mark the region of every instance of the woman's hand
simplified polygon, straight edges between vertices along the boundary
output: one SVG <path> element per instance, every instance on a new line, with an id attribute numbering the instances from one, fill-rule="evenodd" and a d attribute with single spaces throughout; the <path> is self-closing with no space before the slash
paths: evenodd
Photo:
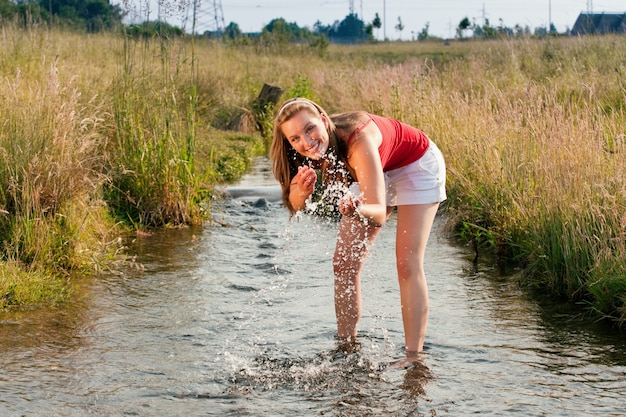
<path id="1" fill-rule="evenodd" d="M 362 194 L 358 195 L 348 192 L 339 202 L 339 211 L 342 215 L 346 216 L 350 216 L 354 215 L 362 204 L 363 204 L 364 198 Z"/>
<path id="2" fill-rule="evenodd" d="M 317 174 L 314 169 L 308 166 L 302 166 L 298 168 L 298 172 L 291 180 L 290 188 L 289 193 L 294 195 L 294 197 L 298 197 L 306 199 L 315 191 L 315 181 L 317 181 Z"/>

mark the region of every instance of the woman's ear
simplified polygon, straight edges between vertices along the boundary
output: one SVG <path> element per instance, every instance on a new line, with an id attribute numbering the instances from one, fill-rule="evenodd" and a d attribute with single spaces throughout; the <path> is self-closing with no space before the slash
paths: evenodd
<path id="1" fill-rule="evenodd" d="M 326 130 L 330 129 L 329 128 L 329 122 L 327 117 L 324 113 L 320 113 L 321 118 L 324 124 Z"/>

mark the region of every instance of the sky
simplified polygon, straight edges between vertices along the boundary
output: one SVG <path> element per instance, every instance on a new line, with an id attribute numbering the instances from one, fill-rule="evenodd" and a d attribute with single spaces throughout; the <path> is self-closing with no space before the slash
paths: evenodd
<path id="1" fill-rule="evenodd" d="M 304 2 L 292 0 L 196 0 L 197 31 L 215 30 L 217 22 L 236 23 L 243 32 L 258 32 L 274 18 L 284 18 L 287 22 L 310 28 L 318 21 L 324 25 L 331 25 L 336 21 L 342 21 L 352 11 L 366 23 L 371 23 L 377 12 L 383 24 L 380 30 L 374 30 L 377 39 L 411 40 L 428 25 L 428 34 L 444 38 L 453 38 L 460 21 L 466 17 L 472 22 L 482 25 L 486 18 L 491 25 L 513 27 L 517 24 L 532 30 L 538 27 L 547 27 L 550 21 L 560 33 L 572 28 L 579 14 L 586 11 L 616 13 L 626 13 L 626 1 L 622 0 L 406 0 L 308 0 Z M 146 21 L 146 15 L 151 20 L 161 19 L 191 31 L 194 0 L 117 0 L 111 2 L 119 4 L 128 12 L 127 21 L 134 22 Z M 396 30 L 399 19 L 404 27 L 402 31 Z"/>

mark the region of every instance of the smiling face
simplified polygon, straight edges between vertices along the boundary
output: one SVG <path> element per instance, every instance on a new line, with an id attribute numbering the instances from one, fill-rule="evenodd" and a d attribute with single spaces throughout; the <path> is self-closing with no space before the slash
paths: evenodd
<path id="1" fill-rule="evenodd" d="M 300 154 L 314 160 L 318 160 L 325 156 L 329 146 L 328 121 L 324 114 L 315 113 L 305 107 L 281 124 L 281 130 L 283 134 L 293 148 Z"/>

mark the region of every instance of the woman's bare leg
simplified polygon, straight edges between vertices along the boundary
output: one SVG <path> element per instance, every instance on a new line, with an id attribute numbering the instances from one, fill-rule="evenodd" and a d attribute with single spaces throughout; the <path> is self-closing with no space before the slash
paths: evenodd
<path id="1" fill-rule="evenodd" d="M 335 278 L 334 291 L 335 309 L 337 321 L 338 337 L 342 342 L 354 342 L 357 335 L 357 324 L 361 316 L 361 293 L 360 276 L 363 265 L 372 244 L 380 231 L 380 227 L 367 226 L 364 222 L 357 218 L 344 216 L 340 221 L 335 252 L 333 260 L 333 266 Z"/>
<path id="2" fill-rule="evenodd" d="M 428 291 L 424 268 L 424 259 L 426 246 L 439 204 L 397 206 L 397 224 L 396 247 L 397 266 L 400 291 L 402 313 L 405 335 L 405 346 L 408 354 L 414 354 L 422 351 L 424 343 L 428 317 Z"/>

